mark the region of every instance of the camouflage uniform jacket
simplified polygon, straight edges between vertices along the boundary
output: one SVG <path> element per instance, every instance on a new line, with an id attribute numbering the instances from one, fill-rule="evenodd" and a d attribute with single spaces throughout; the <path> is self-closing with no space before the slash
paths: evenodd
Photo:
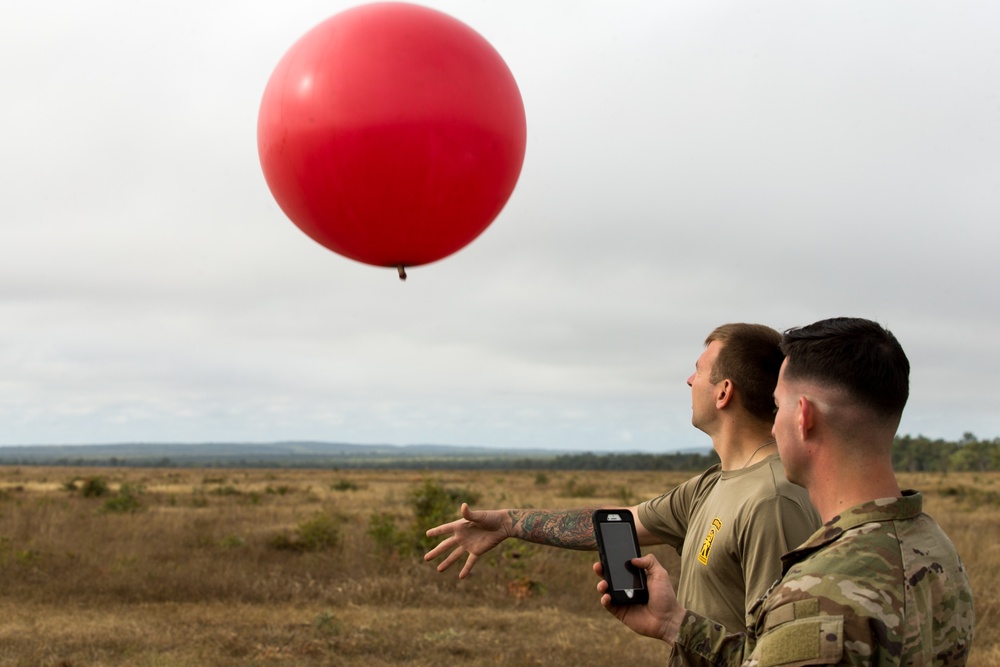
<path id="1" fill-rule="evenodd" d="M 901 498 L 880 499 L 853 507 L 826 523 L 807 542 L 782 557 L 784 575 L 751 610 L 754 621 L 745 634 L 727 634 L 724 627 L 689 611 L 682 622 L 674 651 L 683 653 L 688 664 L 745 665 L 751 667 L 813 665 L 965 665 L 972 642 L 974 621 L 972 594 L 967 574 L 950 540 L 933 520 L 922 512 L 922 495 L 908 490 Z"/>

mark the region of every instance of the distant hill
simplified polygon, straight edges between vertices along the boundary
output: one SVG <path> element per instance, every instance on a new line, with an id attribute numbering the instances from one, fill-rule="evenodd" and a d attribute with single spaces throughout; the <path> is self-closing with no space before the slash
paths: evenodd
<path id="1" fill-rule="evenodd" d="M 701 471 L 719 460 L 710 447 L 663 453 L 648 453 L 619 450 L 598 451 L 543 449 L 505 449 L 484 447 L 423 444 L 405 445 L 363 445 L 314 441 L 284 441 L 269 443 L 139 443 L 66 445 L 0 446 L 0 465 L 31 465 L 187 467 L 409 468 L 422 469 L 447 468 L 485 469 L 622 470 L 672 470 Z M 971 433 L 964 433 L 960 439 L 953 441 L 906 435 L 896 437 L 893 446 L 893 465 L 898 471 L 963 471 L 980 472 L 1000 470 L 1000 438 L 980 439 Z"/>
<path id="2" fill-rule="evenodd" d="M 0 465 L 24 465 L 196 467 L 383 467 L 425 468 L 436 467 L 561 467 L 574 460 L 592 461 L 595 457 L 637 457 L 641 459 L 657 456 L 701 457 L 711 455 L 711 449 L 668 455 L 658 455 L 621 452 L 593 452 L 546 449 L 503 449 L 483 447 L 422 444 L 410 445 L 363 445 L 310 441 L 288 441 L 269 443 L 139 443 L 72 445 L 0 446 Z"/>

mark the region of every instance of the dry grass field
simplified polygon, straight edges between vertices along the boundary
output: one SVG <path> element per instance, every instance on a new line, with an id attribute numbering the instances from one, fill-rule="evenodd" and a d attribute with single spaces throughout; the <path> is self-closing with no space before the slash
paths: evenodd
<path id="1" fill-rule="evenodd" d="M 256 665 L 545 665 L 553 667 L 614 664 L 661 665 L 666 651 L 660 643 L 634 635 L 600 608 L 590 567 L 596 555 L 509 542 L 480 563 L 470 580 L 458 581 L 456 570 L 441 574 L 422 561 L 414 523 L 437 491 L 457 510 L 456 497 L 472 496 L 479 507 L 573 507 L 631 503 L 655 495 L 688 476 L 674 473 L 316 470 L 246 470 L 0 467 L 0 665 L 70 667 L 96 666 L 173 667 Z M 1000 665 L 1000 474 L 900 475 L 902 486 L 926 491 L 926 508 L 952 537 L 970 572 L 976 597 L 977 633 L 971 665 Z M 677 557 L 669 550 L 655 549 L 662 562 L 676 570 Z"/>

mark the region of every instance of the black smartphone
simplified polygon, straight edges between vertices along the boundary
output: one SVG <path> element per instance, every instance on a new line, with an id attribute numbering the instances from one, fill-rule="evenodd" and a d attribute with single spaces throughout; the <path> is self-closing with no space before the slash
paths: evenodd
<path id="1" fill-rule="evenodd" d="M 648 594 L 645 571 L 632 565 L 630 559 L 640 557 L 639 544 L 632 513 L 626 509 L 610 510 L 602 509 L 594 511 L 593 522 L 604 577 L 608 584 L 608 591 L 615 605 L 644 604 L 648 603 Z"/>

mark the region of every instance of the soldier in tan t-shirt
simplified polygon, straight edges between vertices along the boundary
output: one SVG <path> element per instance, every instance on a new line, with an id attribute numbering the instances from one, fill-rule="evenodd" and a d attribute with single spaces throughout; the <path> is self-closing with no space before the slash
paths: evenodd
<path id="1" fill-rule="evenodd" d="M 642 545 L 671 544 L 682 553 L 680 589 L 690 607 L 733 626 L 734 633 L 743 630 L 745 608 L 780 575 L 780 555 L 809 536 L 820 523 L 803 490 L 786 482 L 771 434 L 773 419 L 773 393 L 782 359 L 779 332 L 758 324 L 726 324 L 712 331 L 687 383 L 691 388 L 692 424 L 710 436 L 721 463 L 660 497 L 629 509 L 638 517 L 636 528 Z M 594 507 L 565 510 L 536 510 L 514 509 L 473 511 L 463 503 L 461 519 L 428 530 L 427 536 L 446 538 L 424 556 L 428 561 L 450 552 L 436 568 L 442 572 L 468 553 L 460 578 L 467 577 L 479 557 L 509 537 L 565 548 L 595 550 L 596 543 L 591 520 Z"/>
<path id="2" fill-rule="evenodd" d="M 819 518 L 804 489 L 787 481 L 782 464 L 777 454 L 742 469 L 724 470 L 718 465 L 661 496 L 638 505 L 637 516 L 645 529 L 676 549 L 682 558 L 678 584 L 679 598 L 685 607 L 698 610 L 735 632 L 742 631 L 749 619 L 746 612 L 781 574 L 780 557 L 809 538 L 819 525 Z M 742 598 L 733 592 L 743 591 Z"/>

